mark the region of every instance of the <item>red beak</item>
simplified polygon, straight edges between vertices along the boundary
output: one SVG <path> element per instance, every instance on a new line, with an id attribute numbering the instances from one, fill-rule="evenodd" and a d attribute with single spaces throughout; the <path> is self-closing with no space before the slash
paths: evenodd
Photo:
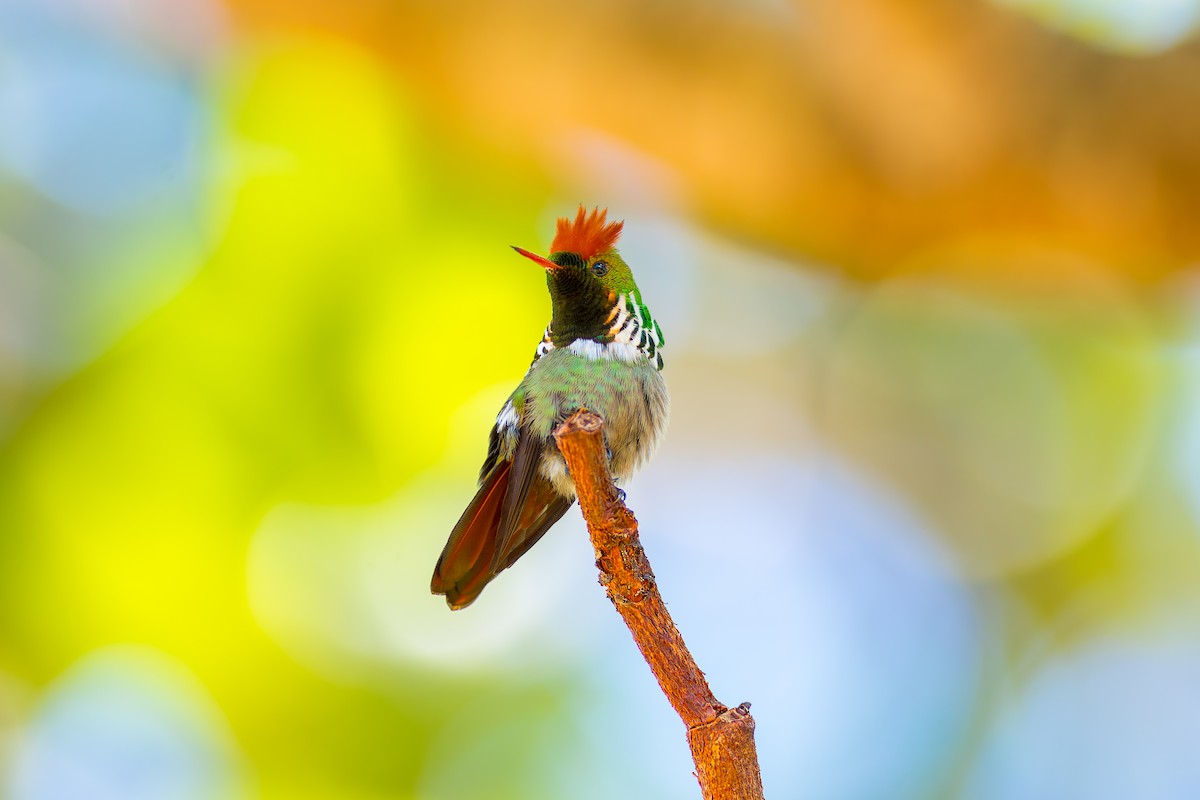
<path id="1" fill-rule="evenodd" d="M 544 268 L 550 270 L 558 269 L 558 265 L 548 259 L 519 247 L 513 245 L 513 249 L 518 253 L 533 261 Z"/>

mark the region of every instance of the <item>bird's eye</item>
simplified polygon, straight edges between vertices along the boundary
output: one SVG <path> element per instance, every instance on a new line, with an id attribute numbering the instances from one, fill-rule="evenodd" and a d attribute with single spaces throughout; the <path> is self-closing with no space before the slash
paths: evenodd
<path id="1" fill-rule="evenodd" d="M 592 266 L 592 270 L 597 277 L 601 277 L 608 273 L 609 265 L 604 260 L 598 260 Z"/>

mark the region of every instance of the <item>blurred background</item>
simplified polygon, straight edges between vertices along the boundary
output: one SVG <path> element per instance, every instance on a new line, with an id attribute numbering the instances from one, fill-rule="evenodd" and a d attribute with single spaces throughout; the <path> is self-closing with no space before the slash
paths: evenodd
<path id="1" fill-rule="evenodd" d="M 674 415 L 665 447 L 628 490 L 665 597 L 720 699 L 752 702 L 769 798 L 1039 800 L 1200 798 L 1200 43 L 1200 0 L 610 0 L 434 3 L 375 0 L 0 0 L 0 796 L 20 800 L 697 798 L 683 731 L 597 584 L 585 530 L 574 512 L 469 610 L 453 614 L 427 590 L 432 565 L 474 487 L 492 418 L 527 366 L 550 313 L 542 276 L 507 246 L 546 250 L 556 217 L 596 204 L 627 220 L 622 248 L 664 333 Z"/>

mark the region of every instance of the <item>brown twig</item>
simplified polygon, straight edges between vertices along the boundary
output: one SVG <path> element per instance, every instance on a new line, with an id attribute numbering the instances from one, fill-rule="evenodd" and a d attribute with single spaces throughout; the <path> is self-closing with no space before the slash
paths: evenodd
<path id="1" fill-rule="evenodd" d="M 685 725 L 704 800 L 763 800 L 763 791 L 753 735 L 755 725 L 746 702 L 731 710 L 716 700 L 672 620 L 659 593 L 654 576 L 639 539 L 637 521 L 619 496 L 609 473 L 603 434 L 603 418 L 581 409 L 559 426 L 554 435 L 576 486 L 579 502 L 595 549 L 601 584 L 633 635 L 635 641 L 663 691 Z"/>

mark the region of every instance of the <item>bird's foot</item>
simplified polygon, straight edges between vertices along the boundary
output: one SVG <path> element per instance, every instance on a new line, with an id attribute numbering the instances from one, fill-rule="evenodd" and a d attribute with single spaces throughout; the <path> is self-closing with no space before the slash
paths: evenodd
<path id="1" fill-rule="evenodd" d="M 622 489 L 618 487 L 614 487 L 616 491 L 618 498 L 620 502 L 624 503 L 626 499 L 626 492 Z"/>

